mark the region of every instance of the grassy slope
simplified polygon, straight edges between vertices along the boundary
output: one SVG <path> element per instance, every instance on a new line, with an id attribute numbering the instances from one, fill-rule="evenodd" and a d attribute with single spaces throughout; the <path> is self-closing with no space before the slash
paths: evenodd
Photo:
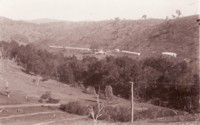
<path id="1" fill-rule="evenodd" d="M 11 92 L 11 96 L 12 97 L 8 98 L 4 95 L 0 94 L 0 104 L 10 104 L 29 103 L 38 103 L 39 97 L 47 91 L 51 91 L 54 98 L 61 99 L 61 103 L 65 103 L 71 101 L 82 100 L 80 101 L 90 100 L 94 100 L 93 95 L 89 95 L 84 93 L 79 89 L 70 86 L 65 84 L 61 84 L 57 82 L 54 80 L 49 80 L 44 82 L 40 82 L 40 84 L 36 86 L 36 83 L 33 83 L 33 79 L 37 78 L 36 77 L 28 74 L 23 73 L 17 65 L 10 61 L 5 61 L 4 59 L 4 67 L 6 63 L 8 68 L 4 68 L 2 72 L 2 68 L 1 71 L 1 78 L 4 78 L 8 80 L 9 88 Z M 5 82 L 1 79 L 0 80 L 0 91 L 1 93 L 5 93 L 5 86 L 6 86 Z M 25 100 L 25 96 L 28 96 L 30 100 L 29 102 Z"/>

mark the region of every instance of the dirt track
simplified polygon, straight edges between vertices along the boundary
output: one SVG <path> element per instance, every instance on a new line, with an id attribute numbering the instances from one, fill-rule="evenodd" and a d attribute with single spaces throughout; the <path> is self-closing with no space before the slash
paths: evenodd
<path id="1" fill-rule="evenodd" d="M 58 104 L 23 104 L 19 105 L 9 105 L 1 106 L 1 108 L 3 107 L 8 109 L 8 113 L 11 112 L 11 115 L 3 116 L 0 117 L 0 125 L 93 125 L 92 119 L 88 119 L 87 116 L 81 116 L 70 114 L 55 109 L 51 110 L 46 107 L 51 106 L 56 107 L 60 105 Z M 103 121 L 100 121 L 99 125 L 199 125 L 200 123 L 200 121 L 184 121 L 174 122 L 162 119 L 165 121 L 159 120 L 154 119 L 156 120 L 151 120 L 137 121 L 132 124 L 130 123 L 111 123 Z M 25 111 L 27 108 L 30 112 L 28 113 L 22 112 L 22 114 L 12 114 L 13 110 L 14 109 L 18 109 L 20 108 L 25 108 Z M 44 111 L 40 111 L 40 109 L 37 111 L 30 107 L 32 107 L 44 109 L 47 109 Z"/>
<path id="2" fill-rule="evenodd" d="M 34 108 L 32 112 L 30 109 L 31 108 L 26 108 L 29 109 L 29 113 L 24 113 L 27 111 L 25 111 L 26 109 L 20 113 L 16 114 L 17 113 L 13 114 L 13 110 L 16 108 L 11 108 L 12 110 L 9 109 L 8 112 L 4 112 L 4 115 L 6 116 L 1 116 L 0 119 L 0 125 L 2 124 L 3 125 L 46 125 L 58 122 L 65 122 L 71 120 L 75 120 L 87 118 L 86 116 L 79 116 L 71 114 L 57 110 L 52 110 L 50 109 L 46 111 L 35 111 Z"/>
<path id="3" fill-rule="evenodd" d="M 60 106 L 59 102 L 58 104 L 26 104 L 12 105 L 0 105 L 0 109 L 5 108 L 17 108 L 24 107 L 22 108 L 27 107 L 32 107 L 45 106 L 55 107 L 59 107 Z"/>

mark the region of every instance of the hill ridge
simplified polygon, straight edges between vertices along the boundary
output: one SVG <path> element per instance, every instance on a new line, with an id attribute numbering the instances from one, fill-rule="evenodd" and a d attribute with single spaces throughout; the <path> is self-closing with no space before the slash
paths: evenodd
<path id="1" fill-rule="evenodd" d="M 192 54 L 192 58 L 198 58 L 199 35 L 198 24 L 195 20 L 199 17 L 196 15 L 170 20 L 151 19 L 143 20 L 112 20 L 93 22 L 56 22 L 37 24 L 27 22 L 19 21 L 0 21 L 0 41 L 10 41 L 14 40 L 21 43 L 25 44 L 32 43 L 41 48 L 49 49 L 48 46 L 51 45 L 67 46 L 89 48 L 93 46 L 98 48 L 109 49 L 120 49 L 132 51 L 143 52 L 148 57 L 150 52 L 156 52 L 171 51 L 176 52 L 180 55 L 184 57 L 190 57 Z"/>

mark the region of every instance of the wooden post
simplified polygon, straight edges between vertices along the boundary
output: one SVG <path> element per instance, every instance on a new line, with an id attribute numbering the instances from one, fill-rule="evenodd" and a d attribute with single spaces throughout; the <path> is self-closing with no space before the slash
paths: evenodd
<path id="1" fill-rule="evenodd" d="M 133 88 L 133 84 L 134 84 L 132 80 L 131 83 L 131 96 L 132 94 L 131 103 L 131 112 L 132 110 L 131 117 L 131 123 L 133 123 L 134 119 L 134 101 Z"/>

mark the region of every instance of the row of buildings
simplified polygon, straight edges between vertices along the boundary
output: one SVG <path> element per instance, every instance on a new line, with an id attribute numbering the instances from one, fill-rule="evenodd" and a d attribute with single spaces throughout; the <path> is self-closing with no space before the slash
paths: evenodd
<path id="1" fill-rule="evenodd" d="M 93 54 L 100 55 L 105 55 L 109 52 L 110 52 L 112 51 L 107 51 L 103 49 L 93 49 L 87 48 L 73 47 L 69 47 L 55 46 L 50 46 L 51 48 L 64 49 L 72 49 L 79 50 L 92 51 L 95 53 Z M 125 50 L 116 49 L 113 51 L 120 53 L 120 52 L 123 53 L 131 54 L 139 56 L 142 54 L 138 52 L 129 51 Z M 173 57 L 177 57 L 177 53 L 171 52 L 162 52 L 162 55 L 172 56 Z"/>

